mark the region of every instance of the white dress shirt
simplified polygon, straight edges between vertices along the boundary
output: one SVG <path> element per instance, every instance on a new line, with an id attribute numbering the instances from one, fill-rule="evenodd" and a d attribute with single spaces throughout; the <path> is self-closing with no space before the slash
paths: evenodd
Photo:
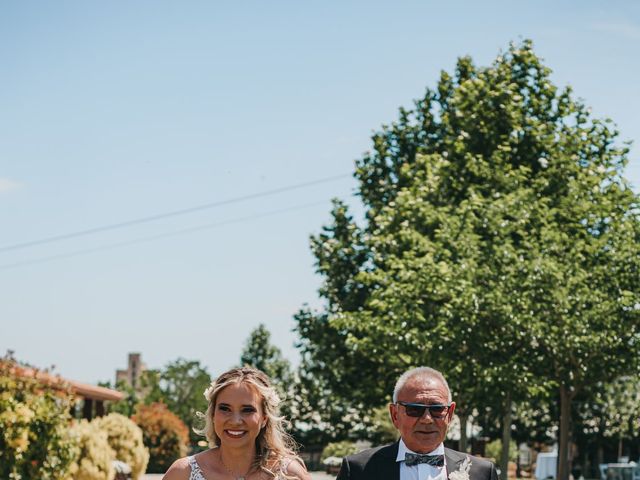
<path id="1" fill-rule="evenodd" d="M 442 467 L 437 467 L 426 464 L 420 464 L 413 466 L 407 466 L 405 463 L 405 453 L 417 453 L 408 449 L 403 440 L 400 438 L 398 453 L 396 461 L 400 462 L 400 480 L 446 480 L 446 464 Z M 437 448 L 430 452 L 427 453 L 430 455 L 444 455 L 444 447 L 441 443 Z"/>

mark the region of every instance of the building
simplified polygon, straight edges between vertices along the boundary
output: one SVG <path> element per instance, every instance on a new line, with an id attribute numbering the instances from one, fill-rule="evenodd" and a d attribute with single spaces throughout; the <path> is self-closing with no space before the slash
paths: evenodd
<path id="1" fill-rule="evenodd" d="M 64 378 L 45 371 L 21 365 L 14 362 L 9 362 L 7 371 L 12 375 L 16 377 L 33 378 L 45 385 L 55 389 L 70 391 L 74 396 L 78 410 L 76 411 L 84 418 L 88 420 L 105 414 L 105 402 L 116 402 L 124 399 L 125 397 L 123 393 L 107 388 L 84 383 Z M 75 412 L 71 413 L 75 416 Z"/>
<path id="2" fill-rule="evenodd" d="M 116 370 L 116 385 L 121 382 L 122 382 L 131 387 L 138 393 L 141 389 L 140 380 L 143 372 L 146 370 L 146 365 L 142 362 L 140 353 L 128 353 L 128 365 L 126 370 L 120 369 Z"/>

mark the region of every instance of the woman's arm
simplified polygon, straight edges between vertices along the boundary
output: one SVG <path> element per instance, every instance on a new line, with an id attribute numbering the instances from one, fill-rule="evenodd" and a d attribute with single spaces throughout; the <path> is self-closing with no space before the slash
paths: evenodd
<path id="1" fill-rule="evenodd" d="M 311 476 L 306 469 L 303 464 L 296 460 L 292 460 L 287 467 L 287 475 L 290 476 L 295 477 L 300 480 L 311 480 Z"/>
<path id="2" fill-rule="evenodd" d="M 190 475 L 191 468 L 188 461 L 187 457 L 176 460 L 170 467 L 162 478 L 162 480 L 188 480 Z"/>

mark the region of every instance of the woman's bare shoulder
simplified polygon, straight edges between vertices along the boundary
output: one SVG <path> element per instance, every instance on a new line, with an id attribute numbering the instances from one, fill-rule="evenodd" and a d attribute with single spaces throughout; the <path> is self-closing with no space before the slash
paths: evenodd
<path id="1" fill-rule="evenodd" d="M 189 457 L 184 457 L 177 460 L 172 464 L 163 477 L 162 480 L 188 480 L 190 475 L 191 469 L 189 462 Z"/>
<path id="2" fill-rule="evenodd" d="M 300 480 L 311 480 L 311 477 L 303 463 L 298 459 L 289 459 L 286 468 L 287 477 L 291 477 L 296 478 Z"/>

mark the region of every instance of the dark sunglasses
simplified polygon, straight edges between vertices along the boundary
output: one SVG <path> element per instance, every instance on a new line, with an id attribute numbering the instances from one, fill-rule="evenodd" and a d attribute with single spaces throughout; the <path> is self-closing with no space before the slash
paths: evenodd
<path id="1" fill-rule="evenodd" d="M 398 401 L 397 404 L 404 406 L 407 416 L 412 417 L 422 417 L 427 409 L 431 417 L 435 419 L 438 418 L 444 418 L 447 414 L 451 405 L 436 404 L 428 405 L 417 403 L 413 403 Z"/>

